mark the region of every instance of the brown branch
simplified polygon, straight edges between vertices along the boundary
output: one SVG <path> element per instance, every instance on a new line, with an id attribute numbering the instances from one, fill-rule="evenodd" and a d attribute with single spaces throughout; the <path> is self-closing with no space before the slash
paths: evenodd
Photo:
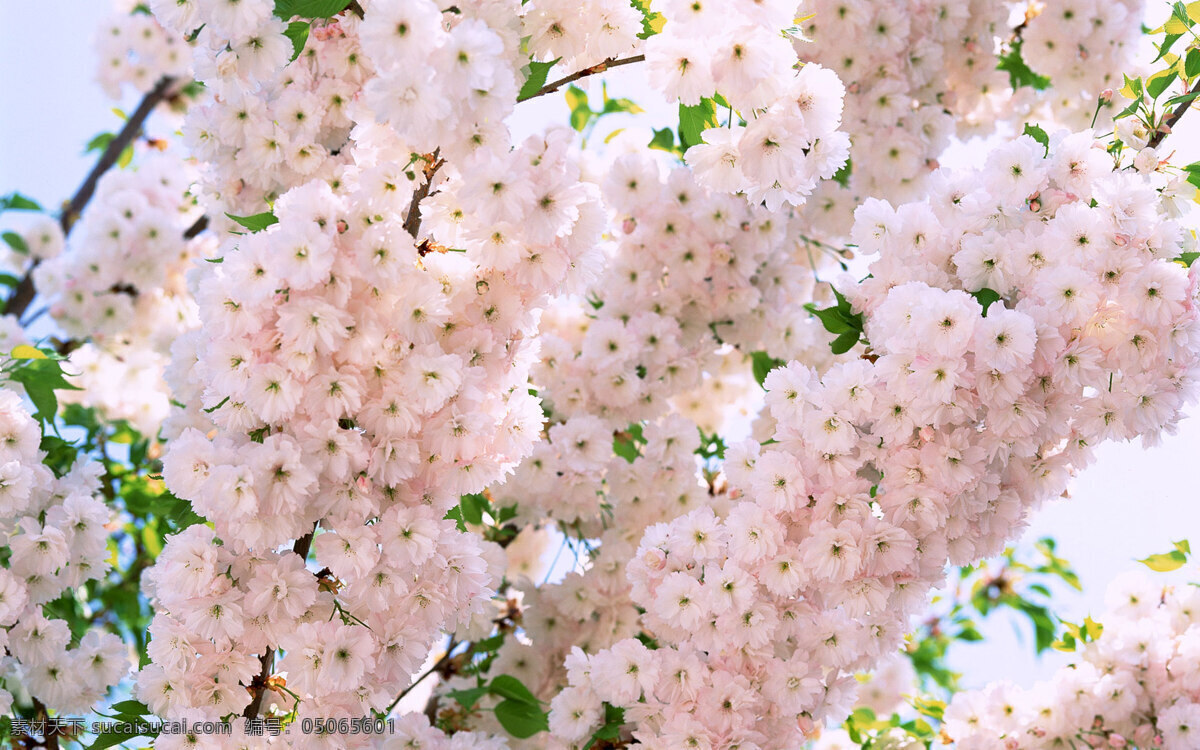
<path id="1" fill-rule="evenodd" d="M 130 115 L 121 131 L 107 144 L 99 159 L 76 192 L 64 207 L 59 220 L 64 236 L 68 235 L 71 229 L 92 197 L 101 177 L 116 164 L 124 150 L 134 141 L 145 122 L 157 105 L 168 98 L 168 93 L 177 80 L 171 77 L 163 77 L 143 98 L 136 110 Z M 41 261 L 34 259 L 5 304 L 3 313 L 20 317 L 32 302 L 37 293 L 31 275 Z"/>
<path id="2" fill-rule="evenodd" d="M 627 58 L 619 59 L 610 58 L 594 66 L 587 68 L 545 85 L 535 93 L 522 101 L 524 101 L 557 91 L 561 86 L 592 75 L 602 73 L 609 69 L 644 61 L 646 55 L 638 55 Z"/>
<path id="3" fill-rule="evenodd" d="M 184 232 L 183 237 L 186 240 L 193 239 L 208 228 L 209 220 L 207 215 L 202 215 Z"/>
<path id="4" fill-rule="evenodd" d="M 440 148 L 431 154 L 424 157 L 426 165 L 422 172 L 426 178 L 425 183 L 414 192 L 403 225 L 405 230 L 416 240 L 420 231 L 421 217 L 419 211 L 419 202 L 429 196 L 435 175 L 445 161 L 439 158 Z"/>
<path id="5" fill-rule="evenodd" d="M 1187 111 L 1196 97 L 1200 92 L 1200 81 L 1199 81 L 1185 94 L 1193 97 L 1180 103 L 1172 113 L 1160 124 L 1146 145 L 1151 148 L 1157 148 Z"/>
<path id="6" fill-rule="evenodd" d="M 175 77 L 164 77 L 145 95 L 135 111 L 129 117 L 121 130 L 107 145 L 100 158 L 77 191 L 64 208 L 60 220 L 64 235 L 68 233 L 93 195 L 100 179 L 110 168 L 116 164 L 124 150 L 136 139 L 146 121 L 157 105 L 168 98 L 168 93 L 176 81 Z"/>
<path id="7" fill-rule="evenodd" d="M 257 717 L 261 709 L 262 702 L 267 690 L 268 684 L 274 665 L 274 661 L 276 652 L 274 648 L 267 648 L 260 658 L 261 669 L 259 675 L 254 678 L 249 688 L 253 696 L 243 713 L 244 718 L 253 718 Z M 310 532 L 296 540 L 293 545 L 293 552 L 306 561 L 319 521 Z"/>

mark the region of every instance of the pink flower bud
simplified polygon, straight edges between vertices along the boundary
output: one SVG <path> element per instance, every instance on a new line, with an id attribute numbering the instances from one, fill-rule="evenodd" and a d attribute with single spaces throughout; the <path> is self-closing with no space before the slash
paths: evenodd
<path id="1" fill-rule="evenodd" d="M 1099 97 L 1099 102 L 1102 104 L 1107 104 L 1111 102 L 1113 98 L 1114 92 L 1112 88 L 1107 88 L 1102 91 Z"/>
<path id="2" fill-rule="evenodd" d="M 649 569 L 657 571 L 665 568 L 666 564 L 666 555 L 664 551 L 656 547 L 647 550 L 643 555 L 643 561 Z"/>
<path id="3" fill-rule="evenodd" d="M 1108 736 L 1108 741 L 1111 748 L 1124 748 L 1127 746 L 1127 742 L 1122 735 L 1114 732 Z"/>

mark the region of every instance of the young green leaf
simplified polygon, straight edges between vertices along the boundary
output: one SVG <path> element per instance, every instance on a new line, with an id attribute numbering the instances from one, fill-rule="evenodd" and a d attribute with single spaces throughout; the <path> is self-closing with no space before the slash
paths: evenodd
<path id="1" fill-rule="evenodd" d="M 529 73 L 518 94 L 517 102 L 525 101 L 535 96 L 546 83 L 549 71 L 561 58 L 547 62 L 530 61 L 529 66 Z"/>
<path id="2" fill-rule="evenodd" d="M 350 5 L 350 0 L 276 0 L 274 14 L 284 21 L 288 21 L 295 17 L 314 19 L 322 19 L 331 17 L 339 13 Z"/>
<path id="3" fill-rule="evenodd" d="M 265 212 L 249 216 L 241 217 L 226 213 L 227 217 L 251 232 L 255 232 L 263 230 L 272 225 L 279 223 L 277 218 L 272 212 Z"/>
<path id="4" fill-rule="evenodd" d="M 679 124 L 678 128 L 682 149 L 686 150 L 692 146 L 702 143 L 702 131 L 717 126 L 716 107 L 714 100 L 706 97 L 701 100 L 700 104 L 692 106 L 679 104 Z"/>
<path id="5" fill-rule="evenodd" d="M 494 678 L 489 685 L 489 691 L 493 694 L 512 700 L 534 706 L 540 705 L 539 701 L 529 689 L 519 680 L 507 674 L 501 674 Z"/>
<path id="6" fill-rule="evenodd" d="M 1031 137 L 1044 147 L 1044 156 L 1049 156 L 1049 137 L 1045 130 L 1038 125 L 1026 123 L 1024 126 L 1023 135 L 1027 135 Z"/>
<path id="7" fill-rule="evenodd" d="M 756 381 L 762 387 L 769 372 L 783 365 L 787 362 L 772 357 L 764 351 L 756 351 L 751 353 L 752 365 L 752 371 Z"/>
<path id="8" fill-rule="evenodd" d="M 301 21 L 290 22 L 283 34 L 291 41 L 293 48 L 293 52 L 290 58 L 293 62 L 300 55 L 304 48 L 310 31 L 310 23 Z"/>
<path id="9" fill-rule="evenodd" d="M 540 732 L 548 730 L 548 715 L 537 705 L 511 699 L 507 699 L 496 705 L 494 712 L 497 720 L 506 731 L 513 736 L 523 740 Z"/>
<path id="10" fill-rule="evenodd" d="M 23 255 L 28 255 L 30 251 L 28 246 L 24 239 L 18 234 L 12 231 L 6 231 L 1 235 L 5 242 L 13 251 Z"/>

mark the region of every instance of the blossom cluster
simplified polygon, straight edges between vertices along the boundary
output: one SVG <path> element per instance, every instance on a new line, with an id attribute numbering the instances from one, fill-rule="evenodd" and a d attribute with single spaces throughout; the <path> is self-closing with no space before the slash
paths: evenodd
<path id="1" fill-rule="evenodd" d="M 6 554 L 0 572 L 0 644 L 6 655 L 0 662 L 0 677 L 14 678 L 35 698 L 48 707 L 67 714 L 86 713 L 131 668 L 127 650 L 121 639 L 96 627 L 74 635 L 67 621 L 54 616 L 46 605 L 87 582 L 103 578 L 109 571 L 108 529 L 111 513 L 100 495 L 103 467 L 97 462 L 77 461 L 68 473 L 58 478 L 42 461 L 39 426 L 13 390 L 0 390 L 0 529 Z M 14 696 L 0 687 L 0 712 L 8 713 Z"/>
<path id="2" fill-rule="evenodd" d="M 1093 0 L 1054 0 L 1024 9 L 1026 14 L 1014 30 L 1010 3 L 988 0 L 955 3 L 813 0 L 801 6 L 803 38 L 794 43 L 800 58 L 831 68 L 846 85 L 844 128 L 852 139 L 851 172 L 844 184 L 824 182 L 808 205 L 808 216 L 824 238 L 844 237 L 852 211 L 866 196 L 885 196 L 897 202 L 917 199 L 954 135 L 963 138 L 1007 128 L 1019 131 L 1023 122 L 1037 121 L 1046 126 L 1087 127 L 1095 114 L 1107 123 L 1112 111 L 1097 112 L 1097 99 L 1132 63 L 1145 3 L 1139 0 L 1106 3 Z M 1027 66 L 1045 77 L 1040 81 L 1020 81 L 1015 90 L 1006 70 Z"/>
<path id="3" fill-rule="evenodd" d="M 151 649 L 154 666 L 142 672 L 142 692 L 156 712 L 204 711 L 210 717 L 244 709 L 259 661 L 253 655 L 279 646 L 290 689 L 301 697 L 301 716 L 356 715 L 383 709 L 408 682 L 439 629 L 466 622 L 484 607 L 490 584 L 504 569 L 491 570 L 479 537 L 458 532 L 444 515 L 462 493 L 476 492 L 500 478 L 529 452 L 541 429 L 542 411 L 527 389 L 539 306 L 571 280 L 574 262 L 593 247 L 600 221 L 598 205 L 572 169 L 562 133 L 532 138 L 503 159 L 513 180 L 540 194 L 557 196 L 552 208 L 533 201 L 516 203 L 509 241 L 498 249 L 492 241 L 497 228 L 473 210 L 460 219 L 462 251 L 414 239 L 404 226 L 413 188 L 403 195 L 383 179 L 392 166 L 374 162 L 375 153 L 408 153 L 389 140 L 359 141 L 367 166 L 346 172 L 337 189 L 317 180 L 293 189 L 275 201 L 276 226 L 229 241 L 221 260 L 195 272 L 202 326 L 179 341 L 170 373 L 176 397 L 192 407 L 170 423 L 176 437 L 165 458 L 164 477 L 171 489 L 214 524 L 170 539 L 153 571 L 148 592 L 158 607 L 155 642 L 179 644 L 170 651 Z M 299 554 L 274 551 L 320 524 L 313 544 L 317 563 L 328 571 L 324 594 Z M 449 164 L 444 187 L 471 206 L 473 184 Z M 221 700 L 199 691 L 223 690 Z M 331 658 L 345 650 L 350 661 Z"/>
<path id="4" fill-rule="evenodd" d="M 1103 629 L 1100 636 L 1083 644 L 1073 663 L 1028 690 L 1004 681 L 980 690 L 957 693 L 946 708 L 943 729 L 960 750 L 1023 749 L 1050 747 L 1088 746 L 1098 748 L 1161 747 L 1167 750 L 1194 748 L 1200 735 L 1200 589 L 1191 584 L 1175 586 L 1160 582 L 1141 572 L 1124 574 L 1111 583 L 1106 594 L 1107 612 L 1098 619 Z"/>
<path id="5" fill-rule="evenodd" d="M 742 351 L 767 350 L 773 357 L 819 360 L 827 338 L 802 307 L 814 295 L 816 270 L 830 266 L 829 258 L 813 258 L 797 238 L 799 227 L 785 212 L 775 213 L 698 185 L 690 171 L 679 167 L 664 175 L 655 163 L 642 155 L 618 157 L 605 177 L 602 194 L 612 213 L 610 225 L 618 228 L 602 274 L 588 289 L 589 308 L 567 299 L 548 314 L 543 333 L 543 356 L 534 376 L 556 415 L 593 415 L 619 427 L 666 413 L 672 398 L 700 387 L 706 373 L 717 373 L 721 359 L 716 354 L 722 341 L 738 346 Z"/>
<path id="6" fill-rule="evenodd" d="M 65 253 L 61 231 L 53 221 L 39 222 L 31 234 L 43 233 L 51 239 L 31 246 L 31 254 L 39 262 L 30 273 L 56 324 L 81 346 L 71 353 L 71 371 L 78 373 L 81 391 L 64 394 L 64 400 L 98 407 L 107 419 L 126 419 L 144 434 L 155 435 L 170 409 L 169 396 L 161 376 L 171 344 L 181 335 L 198 324 L 197 309 L 184 277 L 193 261 L 210 254 L 214 250 L 212 234 L 188 235 L 201 213 L 188 191 L 194 175 L 186 162 L 168 154 L 147 154 L 136 169 L 109 171 L 99 182 L 94 196 L 70 235 Z"/>
<path id="7" fill-rule="evenodd" d="M 94 43 L 97 56 L 97 81 L 108 96 L 114 99 L 119 98 L 123 87 L 127 85 L 142 93 L 149 92 L 162 77 L 183 78 L 189 73 L 191 55 L 182 37 L 163 28 L 151 14 L 133 12 L 114 16 L 97 30 Z"/>
<path id="8" fill-rule="evenodd" d="M 1171 260 L 1181 252 L 1181 228 L 1163 213 L 1162 198 L 1151 179 L 1130 170 L 1111 171 L 1108 158 L 1087 133 L 1053 138 L 1048 151 L 1026 136 L 995 150 L 981 170 L 936 175 L 928 199 L 895 208 L 875 200 L 858 209 L 853 236 L 864 251 L 881 253 L 867 280 L 843 291 L 864 318 L 869 350 L 820 374 L 795 361 L 767 376 L 768 446 L 746 440 L 727 451 L 724 470 L 733 492 L 745 500 L 721 516 L 706 508 L 649 528 L 628 568 L 635 602 L 646 610 L 641 627 L 663 646 L 649 651 L 632 639 L 572 663 L 571 702 L 556 709 L 579 719 L 561 734 L 568 742 L 585 738 L 597 705 L 623 706 L 639 741 L 780 746 L 798 745 L 805 730 L 847 711 L 854 696 L 853 671 L 867 668 L 897 645 L 911 615 L 943 576 L 946 563 L 964 564 L 999 552 L 1032 508 L 1062 492 L 1072 472 L 1088 464 L 1094 445 L 1140 436 L 1149 444 L 1179 419 L 1182 406 L 1196 394 L 1196 277 Z M 613 670 L 613 658 L 637 665 L 637 670 Z"/>

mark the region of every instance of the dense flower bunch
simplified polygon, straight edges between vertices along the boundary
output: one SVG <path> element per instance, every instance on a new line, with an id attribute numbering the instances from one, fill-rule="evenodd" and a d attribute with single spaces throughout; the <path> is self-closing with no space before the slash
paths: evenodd
<path id="1" fill-rule="evenodd" d="M 15 680 L 46 706 L 67 714 L 84 713 L 128 672 L 130 665 L 127 649 L 119 637 L 96 628 L 74 637 L 67 621 L 51 615 L 43 606 L 87 582 L 103 578 L 109 570 L 108 529 L 111 512 L 99 494 L 103 469 L 99 463 L 78 461 L 66 475 L 58 477 L 41 461 L 45 454 L 39 450 L 41 431 L 15 392 L 0 389 L 0 531 L 4 538 L 4 564 L 0 571 L 0 643 L 6 654 L 0 662 L 0 676 Z M 0 687 L 0 713 L 7 714 L 12 703 L 12 694 Z"/>
<path id="2" fill-rule="evenodd" d="M 195 75 L 209 87 L 211 101 L 189 108 L 183 129 L 184 140 L 193 155 L 204 163 L 198 186 L 206 205 L 222 209 L 214 213 L 214 226 L 230 227 L 223 214 L 250 215 L 266 210 L 266 204 L 288 189 L 311 179 L 332 179 L 338 168 L 351 162 L 346 142 L 353 124 L 349 111 L 370 71 L 355 34 L 357 18 L 346 15 L 310 30 L 301 55 L 289 63 L 295 47 L 284 34 L 286 24 L 272 15 L 272 3 L 258 0 L 235 3 L 152 2 L 158 20 L 180 35 L 199 30 L 194 49 Z"/>
<path id="3" fill-rule="evenodd" d="M 802 4 L 804 38 L 794 45 L 802 59 L 822 64 L 837 73 L 848 88 L 844 127 L 853 141 L 851 160 L 853 167 L 846 184 L 824 183 L 809 206 L 810 220 L 823 237 L 840 237 L 849 226 L 850 212 L 868 195 L 903 201 L 917 199 L 953 136 L 984 134 L 1002 125 L 1019 130 L 1023 121 L 1036 121 L 1084 129 L 1096 112 L 1097 96 L 1118 81 L 1133 59 L 1145 2 L 1137 0 L 1107 3 L 1090 0 L 1051 0 L 1043 6 L 1024 8 L 1026 17 L 1014 31 L 1009 19 L 1011 4 L 994 0 L 963 2 L 848 2 L 844 0 L 815 0 Z M 1002 49 L 1007 68 L 1027 66 L 1046 77 L 1043 82 L 1025 81 L 1014 91 L 1010 77 L 998 68 Z M 860 40 L 851 48 L 848 39 Z"/>
<path id="4" fill-rule="evenodd" d="M 944 730 L 960 750 L 1017 750 L 1078 746 L 1099 748 L 1150 747 L 1179 750 L 1196 747 L 1200 733 L 1200 589 L 1193 585 L 1168 586 L 1142 573 L 1129 573 L 1113 581 L 1106 594 L 1107 612 L 1099 618 L 1103 630 L 1099 637 L 1083 644 L 1076 661 L 1028 690 L 1003 681 L 982 690 L 956 693 L 945 712 Z"/>
<path id="5" fill-rule="evenodd" d="M 688 149 L 687 158 L 703 185 L 719 192 L 744 193 L 751 204 L 765 203 L 773 212 L 785 203 L 802 205 L 821 179 L 832 177 L 845 162 L 849 141 L 839 130 L 844 89 L 837 76 L 817 65 L 805 65 L 796 73 L 797 56 L 787 36 L 779 32 L 792 26 L 797 3 L 785 0 L 706 3 L 672 0 L 662 3 L 667 20 L 662 32 L 651 37 L 644 46 L 650 82 L 663 92 L 668 100 L 689 106 L 714 106 L 714 91 L 729 110 L 727 126 L 703 131 L 703 143 Z M 742 114 L 742 123 L 735 121 L 735 111 Z"/>
<path id="6" fill-rule="evenodd" d="M 191 55 L 183 38 L 164 29 L 151 14 L 136 12 L 114 16 L 96 32 L 94 48 L 99 59 L 97 67 L 97 81 L 106 94 L 115 99 L 120 97 L 122 88 L 127 85 L 142 93 L 149 91 L 163 76 L 183 78 L 189 71 Z"/>
<path id="7" fill-rule="evenodd" d="M 855 692 L 852 674 L 896 647 L 911 615 L 940 580 L 947 562 L 966 563 L 998 552 L 1032 507 L 1061 493 L 1072 471 L 1088 464 L 1092 447 L 1107 439 L 1155 438 L 1195 393 L 1196 279 L 1170 260 L 1180 252 L 1180 227 L 1162 214 L 1159 194 L 1148 179 L 1130 170 L 1112 172 L 1088 132 L 1051 141 L 1049 157 L 1027 136 L 996 150 L 979 172 L 939 174 L 929 199 L 895 208 L 875 200 L 859 210 L 853 235 L 864 251 L 881 253 L 869 279 L 845 293 L 865 318 L 871 349 L 865 357 L 836 365 L 820 376 L 795 361 L 767 376 L 767 406 L 775 425 L 772 445 L 744 442 L 727 452 L 724 470 L 733 489 L 747 499 L 721 518 L 706 508 L 649 529 L 629 569 L 634 601 L 647 610 L 642 624 L 664 647 L 651 651 L 633 640 L 571 664 L 572 711 L 585 718 L 604 701 L 624 708 L 642 742 L 795 746 L 803 730 L 847 710 Z M 590 722 L 581 719 L 561 734 L 569 742 L 586 738 Z M 614 669 L 612 661 L 638 665 L 636 670 Z"/>
<path id="8" fill-rule="evenodd" d="M 1106 89 L 1120 89 L 1122 82 L 1121 72 L 1131 65 L 1140 37 L 1140 24 L 1146 9 L 1145 0 L 1120 0 L 1116 2 L 1100 2 L 1096 0 L 1059 0 L 1047 3 L 1041 12 L 1028 19 L 1021 33 L 1023 57 L 1033 71 L 1053 81 L 1052 93 L 1055 99 L 1052 110 L 1060 123 L 1074 123 L 1076 127 L 1086 127 L 1095 110 L 1097 97 Z"/>
<path id="9" fill-rule="evenodd" d="M 67 252 L 49 254 L 45 248 L 60 248 L 63 236 L 53 221 L 36 227 L 55 238 L 32 253 L 42 262 L 31 272 L 41 294 L 48 299 L 51 315 L 60 328 L 81 345 L 71 354 L 72 370 L 80 375 L 81 390 L 63 399 L 98 407 L 107 419 L 126 419 L 145 434 L 154 435 L 171 408 L 162 373 L 171 344 L 198 323 L 196 306 L 187 287 L 184 274 L 194 260 L 213 252 L 212 234 L 189 237 L 189 229 L 202 214 L 187 191 L 194 175 L 186 162 L 166 154 L 148 155 L 135 170 L 110 171 L 100 180 L 96 194 L 70 236 Z"/>
<path id="10" fill-rule="evenodd" d="M 467 621 L 484 607 L 490 581 L 503 571 L 489 571 L 478 537 L 457 532 L 444 515 L 462 493 L 476 492 L 498 479 L 528 453 L 541 428 L 542 412 L 528 387 L 537 309 L 569 280 L 574 261 L 595 245 L 599 207 L 573 174 L 561 136 L 531 139 L 504 158 L 514 181 L 560 197 L 551 213 L 537 203 L 525 204 L 510 241 L 516 256 L 501 269 L 491 242 L 466 239 L 462 253 L 419 246 L 403 226 L 410 195 L 395 196 L 374 166 L 347 172 L 338 191 L 316 181 L 284 194 L 274 205 L 279 224 L 244 238 L 198 276 L 196 293 L 204 325 L 180 344 L 172 372 L 176 396 L 204 409 L 183 417 L 208 426 L 183 429 L 166 456 L 164 475 L 169 486 L 215 524 L 171 538 L 151 576 L 150 592 L 158 606 L 153 670 L 142 672 L 142 693 L 155 710 L 169 714 L 196 708 L 213 717 L 244 709 L 258 662 L 253 655 L 278 645 L 288 653 L 281 664 L 306 716 L 355 715 L 382 708 L 405 686 L 440 628 Z M 297 554 L 273 550 L 308 533 L 319 522 L 315 557 L 335 581 L 324 594 Z M 463 237 L 487 236 L 482 218 L 472 213 L 462 219 Z M 392 142 L 359 143 L 366 154 L 402 152 Z M 205 436 L 215 423 L 217 439 Z"/>
<path id="11" fill-rule="evenodd" d="M 827 337 L 802 308 L 813 297 L 816 269 L 827 266 L 828 259 L 812 257 L 796 236 L 799 228 L 786 213 L 772 213 L 733 197 L 699 187 L 687 169 L 674 169 L 664 177 L 656 164 L 643 156 L 627 155 L 615 160 L 603 186 L 605 202 L 613 212 L 611 224 L 620 228 L 602 276 L 588 288 L 589 309 L 569 300 L 554 311 L 543 335 L 543 357 L 534 377 L 557 415 L 592 415 L 620 427 L 637 420 L 655 418 L 669 409 L 671 398 L 699 387 L 705 371 L 718 372 L 718 345 L 726 341 L 748 351 L 762 349 L 779 358 L 820 359 Z"/>
<path id="12" fill-rule="evenodd" d="M 609 455 L 596 475 L 588 477 L 542 469 L 534 477 L 521 471 L 528 484 L 512 478 L 497 494 L 517 491 L 536 497 L 534 513 L 551 513 L 552 517 L 571 516 L 570 503 L 578 503 L 588 508 L 571 533 L 578 535 L 573 552 L 584 556 L 562 580 L 548 584 L 533 577 L 509 574 L 522 595 L 522 626 L 529 642 L 507 639 L 492 670 L 514 675 L 545 700 L 553 699 L 566 684 L 565 658 L 575 649 L 599 650 L 638 633 L 638 612 L 631 598 L 625 567 L 646 527 L 713 502 L 695 475 L 694 454 L 699 442 L 695 424 L 676 414 L 646 425 L 641 453 L 631 461 L 611 455 L 611 428 L 598 436 Z M 557 436 L 560 446 L 575 446 L 562 430 L 583 417 L 552 428 L 552 442 Z M 544 508 L 541 503 L 556 491 L 568 509 Z M 546 465 L 540 445 L 524 465 Z M 565 464 L 584 459 L 586 447 L 573 451 L 566 447 L 560 450 L 572 456 Z M 597 487 L 603 488 L 603 519 L 595 512 Z M 511 546 L 505 550 L 511 565 L 525 554 Z"/>

